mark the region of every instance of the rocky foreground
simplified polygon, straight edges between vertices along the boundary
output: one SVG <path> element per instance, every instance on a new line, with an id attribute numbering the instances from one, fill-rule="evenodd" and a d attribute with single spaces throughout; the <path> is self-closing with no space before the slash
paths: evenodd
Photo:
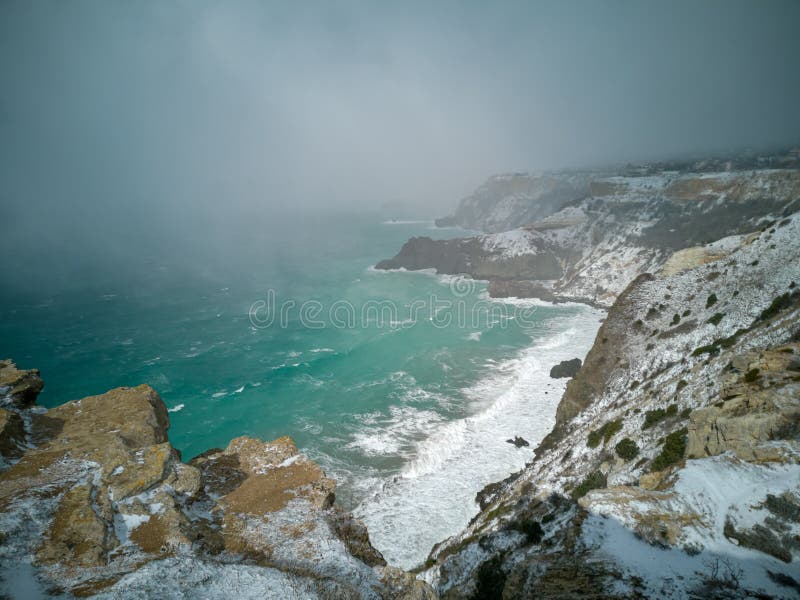
<path id="1" fill-rule="evenodd" d="M 237 598 L 435 598 L 430 586 L 389 565 L 371 545 L 364 525 L 334 504 L 335 484 L 286 437 L 267 443 L 247 437 L 234 438 L 225 449 L 212 449 L 184 464 L 168 439 L 169 417 L 162 400 L 150 386 L 120 388 L 45 410 L 33 404 L 43 384 L 36 370 L 19 370 L 11 361 L 0 361 L 0 450 L 4 462 L 0 478 L 0 574 L 7 589 L 22 598 L 58 594 L 112 598 L 226 597 Z"/>

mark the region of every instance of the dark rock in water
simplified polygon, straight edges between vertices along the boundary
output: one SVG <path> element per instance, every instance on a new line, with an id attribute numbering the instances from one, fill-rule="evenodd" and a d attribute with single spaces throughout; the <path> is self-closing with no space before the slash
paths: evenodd
<path id="1" fill-rule="evenodd" d="M 577 374 L 581 367 L 582 361 L 578 358 L 575 359 L 563 361 L 553 367 L 550 372 L 550 378 L 572 378 Z"/>
<path id="2" fill-rule="evenodd" d="M 528 441 L 523 438 L 519 436 L 516 436 L 512 439 L 505 440 L 509 443 L 512 444 L 518 448 L 523 447 L 527 447 L 530 445 Z"/>
<path id="3" fill-rule="evenodd" d="M 454 216 L 446 216 L 448 217 L 443 217 L 435 219 L 435 227 L 452 227 L 458 225 L 458 219 Z"/>

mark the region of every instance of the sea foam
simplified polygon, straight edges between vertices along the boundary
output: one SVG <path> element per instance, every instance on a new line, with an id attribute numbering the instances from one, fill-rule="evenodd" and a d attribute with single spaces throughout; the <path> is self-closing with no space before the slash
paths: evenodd
<path id="1" fill-rule="evenodd" d="M 426 430 L 427 435 L 415 443 L 405 454 L 410 458 L 397 477 L 379 481 L 354 512 L 367 524 L 372 542 L 392 564 L 408 569 L 422 563 L 433 545 L 463 529 L 478 509 L 474 500 L 476 493 L 489 483 L 500 480 L 523 467 L 532 456 L 532 450 L 553 426 L 556 407 L 567 382 L 549 378 L 549 369 L 562 360 L 585 356 L 591 346 L 600 323 L 601 311 L 581 306 L 577 315 L 552 318 L 548 335 L 534 337 L 532 345 L 511 359 L 487 365 L 490 370 L 486 377 L 463 392 L 474 408 L 472 416 L 447 422 L 434 418 L 425 411 L 398 410 L 382 435 L 369 425 L 354 444 L 374 452 L 403 450 L 401 440 L 409 438 L 409 429 Z M 505 440 L 516 435 L 524 437 L 530 444 L 530 448 L 517 448 Z"/>

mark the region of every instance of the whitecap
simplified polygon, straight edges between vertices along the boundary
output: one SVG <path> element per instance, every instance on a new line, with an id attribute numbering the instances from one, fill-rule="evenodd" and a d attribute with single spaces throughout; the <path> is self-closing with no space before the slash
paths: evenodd
<path id="1" fill-rule="evenodd" d="M 168 409 L 168 412 L 172 413 L 173 412 L 177 412 L 183 409 L 186 406 L 182 403 L 180 404 L 179 404 L 174 407 Z"/>
<path id="2" fill-rule="evenodd" d="M 381 222 L 382 225 L 403 225 L 426 224 L 430 225 L 435 222 L 431 220 L 400 220 L 392 219 Z"/>
<path id="3" fill-rule="evenodd" d="M 557 402 L 567 382 L 549 379 L 549 369 L 562 360 L 585 356 L 597 332 L 599 311 L 585 306 L 576 314 L 549 317 L 552 334 L 534 336 L 532 346 L 521 351 L 513 358 L 496 362 L 486 361 L 487 376 L 461 392 L 472 408 L 470 417 L 449 421 L 435 413 L 406 406 L 357 432 L 351 446 L 379 455 L 396 454 L 409 459 L 397 477 L 377 483 L 354 512 L 369 528 L 371 540 L 389 562 L 403 568 L 410 568 L 423 562 L 432 545 L 462 530 L 476 511 L 475 494 L 487 484 L 499 480 L 524 467 L 536 445 L 553 426 Z M 516 448 L 504 440 L 519 434 L 531 443 L 530 448 Z"/>

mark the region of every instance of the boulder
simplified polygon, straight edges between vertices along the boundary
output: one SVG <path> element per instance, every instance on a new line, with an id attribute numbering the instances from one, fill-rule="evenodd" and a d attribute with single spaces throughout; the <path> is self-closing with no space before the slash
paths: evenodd
<path id="1" fill-rule="evenodd" d="M 512 439 L 507 439 L 506 442 L 511 444 L 518 448 L 523 447 L 527 447 L 530 445 L 528 441 L 523 438 L 519 436 L 516 436 Z"/>
<path id="2" fill-rule="evenodd" d="M 573 378 L 577 374 L 581 367 L 582 363 L 581 359 L 575 357 L 574 359 L 562 361 L 558 364 L 552 367 L 550 371 L 550 378 Z"/>

